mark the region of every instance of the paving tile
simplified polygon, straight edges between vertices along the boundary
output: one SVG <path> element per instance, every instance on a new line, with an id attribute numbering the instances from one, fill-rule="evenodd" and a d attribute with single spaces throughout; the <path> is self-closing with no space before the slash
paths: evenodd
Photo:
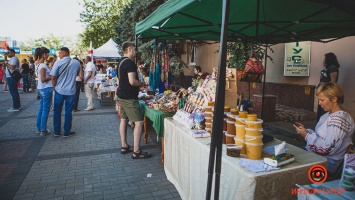
<path id="1" fill-rule="evenodd" d="M 70 187 L 72 188 L 64 188 L 56 189 L 55 196 L 56 197 L 60 197 L 68 195 L 73 195 L 75 190 L 74 187 Z"/>
<path id="2" fill-rule="evenodd" d="M 73 194 L 75 195 L 65 196 L 64 195 L 63 200 L 71 200 L 84 199 L 84 195 L 82 194 Z"/>
<path id="3" fill-rule="evenodd" d="M 157 196 L 168 194 L 170 194 L 170 191 L 168 190 L 158 190 L 160 191 L 152 192 L 152 194 L 154 197 Z"/>
<path id="4" fill-rule="evenodd" d="M 104 199 L 113 199 L 118 198 L 119 199 L 123 198 L 123 194 L 119 192 L 114 192 L 116 193 L 104 194 Z"/>
<path id="5" fill-rule="evenodd" d="M 102 191 L 98 191 L 100 192 L 96 192 L 84 193 L 84 197 L 85 199 L 91 197 L 99 197 L 103 196 L 103 195 Z"/>
<path id="6" fill-rule="evenodd" d="M 153 197 L 152 193 L 142 193 L 144 194 L 140 194 L 134 195 L 134 198 L 137 199 L 152 198 L 153 198 Z"/>
<path id="7" fill-rule="evenodd" d="M 140 193 L 140 190 L 129 190 L 131 191 L 126 191 L 122 192 L 124 197 L 136 195 Z"/>

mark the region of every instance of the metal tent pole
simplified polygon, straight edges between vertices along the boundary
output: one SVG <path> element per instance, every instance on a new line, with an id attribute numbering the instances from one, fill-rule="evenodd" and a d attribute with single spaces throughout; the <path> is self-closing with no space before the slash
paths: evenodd
<path id="1" fill-rule="evenodd" d="M 208 181 L 206 193 L 206 199 L 210 200 L 211 196 L 211 192 L 213 177 L 214 161 L 216 155 L 216 169 L 214 199 L 219 199 L 220 176 L 221 168 L 222 141 L 223 135 L 224 106 L 225 98 L 226 71 L 227 46 L 228 32 L 228 24 L 230 4 L 230 0 L 223 0 L 222 9 L 222 20 L 221 33 L 218 69 L 217 86 L 216 99 L 214 107 L 213 125 L 212 132 L 208 172 Z M 215 152 L 217 147 L 217 155 Z"/>
<path id="2" fill-rule="evenodd" d="M 265 55 L 265 59 L 264 74 L 263 87 L 262 91 L 263 89 L 262 96 L 262 102 L 261 115 L 262 120 L 264 116 L 264 99 L 265 91 L 266 79 L 266 75 L 267 61 L 268 45 L 266 46 Z"/>

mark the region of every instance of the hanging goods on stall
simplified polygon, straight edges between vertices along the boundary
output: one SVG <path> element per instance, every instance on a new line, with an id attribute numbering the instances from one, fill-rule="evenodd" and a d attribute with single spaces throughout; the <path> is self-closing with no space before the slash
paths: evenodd
<path id="1" fill-rule="evenodd" d="M 158 45 L 158 40 L 155 40 L 153 50 L 152 63 L 151 61 L 149 76 L 149 84 L 150 88 L 154 91 L 157 89 L 159 89 L 160 83 L 160 70 L 159 57 Z"/>
<path id="2" fill-rule="evenodd" d="M 162 46 L 162 56 L 161 54 L 162 58 L 162 63 L 161 61 L 162 71 L 163 75 L 160 76 L 162 76 L 162 80 L 167 81 L 168 81 L 169 75 L 169 57 L 168 57 L 166 41 L 164 40 L 163 39 Z"/>
<path id="3" fill-rule="evenodd" d="M 150 65 L 149 76 L 149 85 L 152 90 L 155 91 L 155 86 L 154 88 L 155 84 L 154 80 L 155 64 L 155 56 L 156 40 L 155 40 L 153 48 L 152 57 Z"/>

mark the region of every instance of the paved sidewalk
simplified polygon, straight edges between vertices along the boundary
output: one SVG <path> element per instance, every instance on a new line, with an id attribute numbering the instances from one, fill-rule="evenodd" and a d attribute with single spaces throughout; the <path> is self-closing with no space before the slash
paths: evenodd
<path id="1" fill-rule="evenodd" d="M 3 93 L 3 83 L 0 88 L 0 199 L 107 199 L 181 199 L 175 188 L 167 179 L 159 156 L 161 151 L 159 147 L 154 140 L 155 136 L 151 129 L 148 144 L 141 143 L 141 148 L 151 153 L 153 157 L 148 159 L 132 160 L 130 154 L 124 155 L 120 154 L 120 141 L 118 133 L 119 119 L 113 106 L 100 106 L 99 101 L 95 99 L 95 111 L 84 111 L 86 103 L 84 92 L 80 94 L 79 112 L 73 113 L 73 124 L 72 131 L 76 131 L 76 135 L 66 138 L 50 135 L 43 137 L 35 134 L 36 128 L 35 123 L 39 102 L 36 98 L 37 93 L 20 94 L 22 107 L 20 112 L 10 113 L 6 111 L 13 105 L 10 93 Z M 51 112 L 48 121 L 48 127 L 53 133 L 53 112 Z M 128 127 L 128 143 L 133 145 L 132 129 Z M 146 176 L 151 173 L 151 177 Z"/>

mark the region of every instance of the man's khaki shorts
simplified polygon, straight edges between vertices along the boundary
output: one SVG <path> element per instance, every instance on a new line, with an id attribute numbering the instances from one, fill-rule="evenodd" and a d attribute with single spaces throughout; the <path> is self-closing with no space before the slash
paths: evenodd
<path id="1" fill-rule="evenodd" d="M 132 122 L 143 121 L 143 117 L 144 117 L 140 109 L 139 105 L 139 101 L 134 99 L 124 99 L 118 98 L 118 100 L 120 104 L 120 111 L 121 119 L 128 119 Z"/>

